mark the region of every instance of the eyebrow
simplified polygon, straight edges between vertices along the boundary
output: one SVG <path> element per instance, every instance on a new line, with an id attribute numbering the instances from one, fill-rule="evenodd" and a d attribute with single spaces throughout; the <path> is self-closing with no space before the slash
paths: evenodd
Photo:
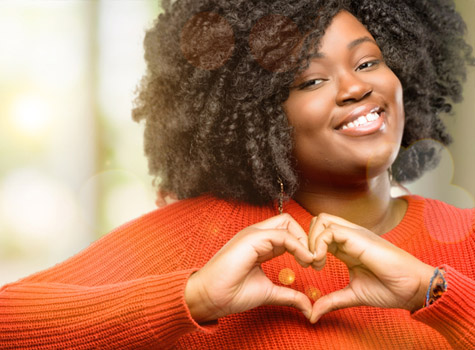
<path id="1" fill-rule="evenodd" d="M 369 42 L 374 44 L 377 45 L 377 43 L 372 39 L 369 37 L 365 36 L 354 40 L 347 45 L 348 50 L 349 49 L 352 49 L 357 46 L 365 42 Z"/>
<path id="2" fill-rule="evenodd" d="M 368 42 L 372 43 L 376 45 L 378 44 L 374 41 L 374 40 L 367 36 L 366 36 L 359 38 L 352 41 L 347 45 L 347 49 L 350 50 L 363 43 Z M 316 52 L 316 53 L 312 55 L 312 58 L 324 58 L 325 56 L 325 54 L 320 52 Z"/>

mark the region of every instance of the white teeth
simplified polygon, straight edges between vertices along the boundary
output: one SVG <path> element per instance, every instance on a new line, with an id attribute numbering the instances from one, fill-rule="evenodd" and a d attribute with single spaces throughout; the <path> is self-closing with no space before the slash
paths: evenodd
<path id="1" fill-rule="evenodd" d="M 360 125 L 364 124 L 368 122 L 367 118 L 364 116 L 360 116 L 357 120 Z"/>
<path id="2" fill-rule="evenodd" d="M 345 129 L 357 127 L 376 120 L 381 116 L 378 113 L 374 112 L 371 113 L 369 113 L 365 116 L 361 116 L 357 118 L 357 119 L 342 126 L 341 129 Z"/>
<path id="3" fill-rule="evenodd" d="M 366 117 L 368 121 L 373 121 L 377 119 L 378 119 L 379 115 L 377 113 L 373 112 L 374 113 L 369 113 Z"/>

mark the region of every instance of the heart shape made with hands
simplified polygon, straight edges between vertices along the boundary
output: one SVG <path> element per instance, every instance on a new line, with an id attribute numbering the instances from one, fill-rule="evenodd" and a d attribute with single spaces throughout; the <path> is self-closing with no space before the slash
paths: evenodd
<path id="1" fill-rule="evenodd" d="M 427 265 L 405 251 L 397 247 L 369 230 L 338 217 L 327 214 L 321 214 L 312 220 L 308 235 L 309 249 L 314 255 L 314 259 L 311 265 L 315 270 L 322 270 L 325 266 L 328 252 L 340 260 L 348 267 L 350 282 L 346 287 L 323 296 L 317 300 L 313 306 L 310 322 L 315 323 L 324 313 L 343 308 L 357 306 L 370 306 L 388 308 L 399 308 L 414 311 L 422 306 L 428 284 L 435 268 Z"/>

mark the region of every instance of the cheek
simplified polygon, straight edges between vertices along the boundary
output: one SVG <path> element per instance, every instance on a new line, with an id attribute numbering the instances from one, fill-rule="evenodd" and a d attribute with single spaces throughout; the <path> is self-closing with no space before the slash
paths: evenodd
<path id="1" fill-rule="evenodd" d="M 288 119 L 293 129 L 293 155 L 296 162 L 295 165 L 299 172 L 306 174 L 306 178 L 317 168 L 327 167 L 332 162 L 332 158 L 329 157 L 328 146 L 331 142 L 327 133 L 329 121 L 328 110 L 317 98 L 310 101 L 293 101 L 295 104 L 288 106 L 287 113 Z"/>
<path id="2" fill-rule="evenodd" d="M 403 91 L 401 82 L 395 74 L 387 67 L 387 71 L 376 80 L 373 81 L 376 90 L 384 98 L 386 111 L 389 115 L 388 122 L 391 128 L 394 140 L 399 143 L 402 137 L 404 126 L 405 114 L 404 110 Z"/>
<path id="3" fill-rule="evenodd" d="M 312 160 L 316 162 L 323 159 L 328 158 L 328 147 L 324 147 L 328 144 L 328 140 L 324 137 L 320 135 L 318 136 L 313 136 L 312 133 L 306 131 L 302 132 L 294 131 L 294 147 L 293 152 L 296 159 L 300 161 L 307 161 Z"/>
<path id="4" fill-rule="evenodd" d="M 399 105 L 399 107 L 403 109 L 403 92 L 402 85 L 399 79 L 394 74 L 393 88 L 394 94 L 394 98 L 395 102 Z"/>
<path id="5" fill-rule="evenodd" d="M 337 169 L 340 165 L 335 161 L 339 159 L 334 152 L 325 145 L 329 142 L 324 143 L 322 138 L 312 139 L 309 137 L 300 138 L 296 134 L 293 151 L 294 161 L 295 161 L 294 165 L 299 174 L 304 178 L 317 180 L 323 177 L 325 177 L 329 169 Z"/>
<path id="6" fill-rule="evenodd" d="M 385 90 L 385 94 L 390 97 L 388 102 L 394 104 L 393 108 L 395 113 L 397 111 L 399 119 L 404 120 L 404 114 L 403 93 L 402 84 L 396 75 L 392 71 L 388 69 L 387 78 L 380 80 L 386 82 L 381 88 Z"/>
<path id="7" fill-rule="evenodd" d="M 327 147 L 331 140 L 330 116 L 331 110 L 329 104 L 324 102 L 329 98 L 323 98 L 321 94 L 317 95 L 310 93 L 307 95 L 314 95 L 310 98 L 305 98 L 296 99 L 286 106 L 286 111 L 289 122 L 293 129 L 293 135 L 294 145 L 293 154 L 299 163 L 314 162 L 320 162 L 323 158 L 327 156 Z"/>
<path id="8" fill-rule="evenodd" d="M 310 92 L 297 92 L 284 103 L 284 109 L 290 124 L 298 134 L 302 135 L 314 133 L 328 125 L 330 120 L 329 115 L 331 111 L 329 104 L 330 98 L 321 90 Z"/>
<path id="9" fill-rule="evenodd" d="M 398 143 L 399 145 L 402 138 L 403 130 L 404 130 L 405 116 L 403 96 L 403 91 L 402 86 L 398 78 L 394 74 L 393 83 L 393 87 L 392 89 L 394 109 L 393 114 L 394 115 L 395 129 L 397 133 Z"/>

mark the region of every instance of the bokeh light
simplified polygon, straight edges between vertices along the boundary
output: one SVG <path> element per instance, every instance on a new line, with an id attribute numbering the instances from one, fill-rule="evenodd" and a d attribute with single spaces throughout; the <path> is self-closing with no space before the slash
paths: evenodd
<path id="1" fill-rule="evenodd" d="M 159 0 L 37 1 L 9 1 L 0 1 L 0 156 L 0 285 L 50 266 L 72 255 L 114 227 L 155 208 L 153 191 L 142 147 L 143 126 L 132 123 L 130 115 L 135 88 L 144 70 L 142 42 L 145 31 L 159 12 Z M 474 164 L 473 114 L 475 99 L 468 97 L 474 94 L 474 75 L 472 69 L 467 78 L 465 108 L 456 112 L 457 128 L 464 136 L 454 135 L 454 146 L 459 142 L 458 164 L 450 168 L 457 176 L 457 184 L 468 184 L 470 193 L 461 188 L 452 193 L 462 193 L 453 200 L 446 196 L 441 199 L 463 206 L 473 206 L 473 168 L 463 168 L 460 164 Z M 435 198 L 442 184 L 436 178 L 410 187 L 413 192 Z M 473 0 L 457 0 L 457 4 L 466 18 L 469 32 L 475 33 L 475 21 L 468 21 L 474 14 Z M 279 281 L 287 286 L 297 278 L 290 268 L 279 272 Z M 452 189 L 457 187 L 451 180 L 443 180 Z M 438 168 L 448 168 L 445 162 Z M 453 175 L 439 175 L 445 179 Z M 209 227 L 214 235 L 216 227 Z"/>
<path id="2" fill-rule="evenodd" d="M 440 163 L 435 169 L 428 171 L 419 179 L 404 186 L 411 192 L 426 197 L 440 200 L 460 208 L 470 208 L 474 207 L 475 203 L 473 195 L 460 186 L 453 183 L 453 180 L 455 169 L 453 157 L 449 149 L 435 140 L 426 139 L 417 142 L 434 143 L 441 147 L 440 159 Z"/>
<path id="3" fill-rule="evenodd" d="M 306 288 L 305 293 L 309 298 L 310 300 L 315 301 L 321 297 L 321 292 L 318 288 L 311 286 L 310 286 Z"/>
<path id="4" fill-rule="evenodd" d="M 6 175 L 1 184 L 0 210 L 2 221 L 24 239 L 33 240 L 53 239 L 58 234 L 62 233 L 69 227 L 69 223 L 77 212 L 77 206 L 74 199 L 74 196 L 68 188 L 63 186 L 46 175 L 39 172 L 37 169 L 18 169 Z"/>
<path id="5" fill-rule="evenodd" d="M 212 12 L 201 12 L 190 18 L 184 26 L 181 34 L 180 43 L 180 47 L 184 57 L 188 60 L 188 62 L 196 67 L 206 70 L 213 70 L 219 68 L 226 63 L 233 53 L 235 43 L 233 29 L 224 17 Z"/>
<path id="6" fill-rule="evenodd" d="M 20 133 L 28 137 L 41 137 L 43 134 L 51 124 L 52 120 L 52 112 L 51 107 L 45 99 L 34 95 L 20 95 L 13 101 L 10 114 L 11 122 L 15 129 Z"/>
<path id="7" fill-rule="evenodd" d="M 48 267 L 69 257 L 115 227 L 155 208 L 152 180 L 148 174 L 142 143 L 143 126 L 132 122 L 130 113 L 136 87 L 145 69 L 142 43 L 145 31 L 157 15 L 160 2 L 155 0 L 125 1 L 105 0 L 95 1 L 66 1 L 0 1 L 0 140 L 0 285 Z"/>
<path id="8" fill-rule="evenodd" d="M 281 283 L 285 285 L 290 285 L 295 282 L 295 273 L 292 269 L 288 268 L 283 268 L 279 273 L 278 278 Z"/>

